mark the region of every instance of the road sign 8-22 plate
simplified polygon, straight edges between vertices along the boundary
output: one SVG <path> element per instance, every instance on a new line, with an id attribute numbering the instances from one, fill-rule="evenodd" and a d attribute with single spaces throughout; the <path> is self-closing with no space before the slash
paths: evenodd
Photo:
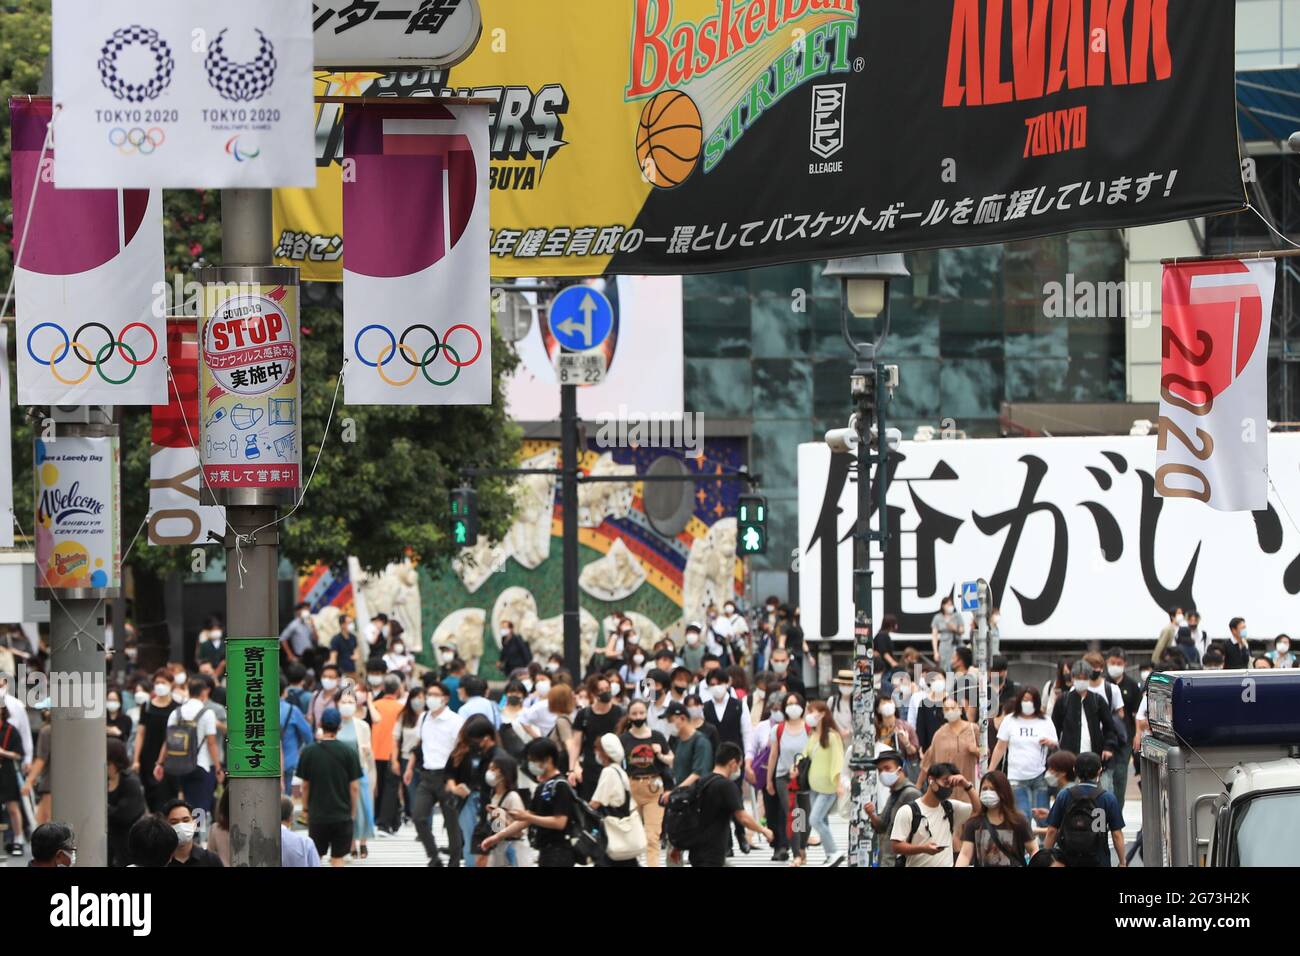
<path id="1" fill-rule="evenodd" d="M 599 384 L 604 381 L 606 373 L 605 357 L 600 351 L 593 350 L 586 352 L 562 352 L 556 356 L 556 370 L 560 385 L 590 385 Z"/>

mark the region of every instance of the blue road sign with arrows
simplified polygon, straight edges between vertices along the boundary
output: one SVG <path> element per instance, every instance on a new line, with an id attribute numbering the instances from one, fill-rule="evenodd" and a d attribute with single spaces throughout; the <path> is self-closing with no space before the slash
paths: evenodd
<path id="1" fill-rule="evenodd" d="M 979 606 L 978 591 L 978 582 L 975 581 L 963 582 L 961 589 L 962 611 L 977 611 Z"/>
<path id="2" fill-rule="evenodd" d="M 552 334 L 563 347 L 572 351 L 583 351 L 600 346 L 610 336 L 613 326 L 613 309 L 607 297 L 598 290 L 586 285 L 574 285 L 563 290 L 555 297 L 550 306 L 548 319 Z"/>

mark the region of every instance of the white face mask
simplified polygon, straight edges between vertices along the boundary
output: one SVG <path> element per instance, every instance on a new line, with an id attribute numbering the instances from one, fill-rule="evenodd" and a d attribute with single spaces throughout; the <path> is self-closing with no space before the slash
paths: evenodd
<path id="1" fill-rule="evenodd" d="M 894 716 L 896 712 L 896 706 L 891 700 L 882 704 L 880 708 L 881 716 L 888 718 Z"/>
<path id="2" fill-rule="evenodd" d="M 735 606 L 727 605 L 724 609 L 725 613 L 729 616 L 734 615 L 736 611 Z"/>
<path id="3" fill-rule="evenodd" d="M 437 713 L 445 706 L 446 701 L 441 695 L 429 695 L 426 699 L 427 705 L 430 712 Z"/>
<path id="4" fill-rule="evenodd" d="M 547 681 L 539 681 L 535 686 L 536 695 L 540 697 L 545 697 L 548 695 L 552 685 Z"/>
<path id="5" fill-rule="evenodd" d="M 134 695 L 135 703 L 142 708 L 149 700 L 149 694 L 145 691 L 137 691 Z"/>
<path id="6" fill-rule="evenodd" d="M 309 610 L 305 609 L 300 612 L 299 617 L 303 622 L 309 621 L 311 617 Z"/>
<path id="7" fill-rule="evenodd" d="M 120 709 L 121 705 L 120 701 L 114 700 L 108 700 L 105 704 L 107 711 L 112 714 L 116 714 Z"/>
<path id="8" fill-rule="evenodd" d="M 180 704 L 185 702 L 186 698 L 184 694 L 178 690 L 172 693 L 172 699 L 175 703 Z"/>
<path id="9" fill-rule="evenodd" d="M 1109 676 L 1113 679 L 1118 680 L 1122 678 L 1125 672 L 1125 669 L 1123 665 L 1108 665 L 1107 669 Z"/>
<path id="10" fill-rule="evenodd" d="M 616 683 L 610 684 L 610 693 L 612 697 L 618 697 L 622 690 L 622 686 Z"/>
<path id="11" fill-rule="evenodd" d="M 772 667 L 773 671 L 778 674 L 782 674 L 786 672 L 788 668 L 788 661 L 782 660 L 780 661 L 772 661 Z"/>
<path id="12" fill-rule="evenodd" d="M 402 655 L 404 652 L 404 646 L 400 644 L 395 644 L 392 649 L 393 654 L 398 655 Z"/>
<path id="13" fill-rule="evenodd" d="M 484 774 L 484 779 L 487 785 L 491 787 L 495 787 L 501 779 L 499 774 L 493 770 L 489 770 Z"/>
<path id="14" fill-rule="evenodd" d="M 739 768 L 738 768 L 729 775 L 729 779 L 732 781 L 738 781 L 741 776 L 741 772 Z"/>
<path id="15" fill-rule="evenodd" d="M 529 774 L 536 779 L 540 779 L 545 770 L 545 766 L 534 761 L 529 761 L 528 764 Z"/>
<path id="16" fill-rule="evenodd" d="M 1034 702 L 1031 700 L 1023 700 L 1021 703 L 1021 710 L 1023 714 L 1033 716 L 1036 712 L 1036 708 Z"/>
<path id="17" fill-rule="evenodd" d="M 814 713 L 809 715 L 806 720 L 806 723 L 809 728 L 815 729 L 818 725 L 819 715 Z"/>
<path id="18" fill-rule="evenodd" d="M 942 694 L 946 689 L 946 680 L 941 679 L 932 682 L 929 687 L 934 694 Z"/>
<path id="19" fill-rule="evenodd" d="M 990 808 L 999 806 L 1000 802 L 1000 798 L 996 792 L 991 790 L 983 790 L 980 794 L 980 801 L 983 806 Z"/>
<path id="20" fill-rule="evenodd" d="M 949 723 L 953 723 L 960 719 L 961 714 L 959 710 L 952 709 L 954 710 L 944 710 L 944 719 Z"/>
<path id="21" fill-rule="evenodd" d="M 728 694 L 728 689 L 726 685 L 718 684 L 713 686 L 710 690 L 711 695 L 714 701 L 720 703 L 725 700 Z"/>
<path id="22" fill-rule="evenodd" d="M 223 636 L 223 632 L 219 629 L 218 629 L 211 632 L 211 640 L 216 641 L 220 641 Z"/>
<path id="23" fill-rule="evenodd" d="M 900 771 L 882 771 L 879 775 L 880 782 L 887 787 L 892 787 L 898 780 L 900 776 Z"/>
<path id="24" fill-rule="evenodd" d="M 454 659 L 454 653 L 450 652 L 443 652 L 440 654 L 440 658 L 443 663 L 448 664 Z"/>
<path id="25" fill-rule="evenodd" d="M 695 645 L 699 639 L 699 635 L 692 632 L 686 635 L 686 642 L 691 645 Z"/>
<path id="26" fill-rule="evenodd" d="M 159 682 L 153 686 L 154 696 L 160 698 L 169 696 L 171 693 L 171 687 L 167 684 Z"/>
<path id="27" fill-rule="evenodd" d="M 339 712 L 341 716 L 346 719 L 354 716 L 356 711 L 356 704 L 343 703 L 339 705 Z"/>
<path id="28" fill-rule="evenodd" d="M 1275 645 L 1277 653 L 1282 654 L 1288 653 L 1290 649 L 1289 643 L 1285 642 L 1280 642 Z"/>
<path id="29" fill-rule="evenodd" d="M 793 720 L 797 719 L 803 715 L 803 707 L 797 704 L 790 704 L 785 707 L 784 711 L 788 719 Z"/>
<path id="30" fill-rule="evenodd" d="M 1174 622 L 1179 627 L 1186 625 L 1186 618 L 1181 613 L 1175 617 Z"/>
<path id="31" fill-rule="evenodd" d="M 367 680 L 368 685 L 372 687 L 377 687 L 381 686 L 383 680 L 381 676 L 377 675 L 368 675 Z"/>
<path id="32" fill-rule="evenodd" d="M 195 824 L 191 822 L 174 824 L 173 829 L 177 836 L 180 845 L 187 845 L 192 843 L 196 828 Z"/>
<path id="33" fill-rule="evenodd" d="M 413 711 L 418 712 L 423 711 L 425 707 L 425 701 L 421 698 L 412 698 L 410 702 L 410 706 Z"/>
<path id="34" fill-rule="evenodd" d="M 639 636 L 634 633 L 626 635 L 626 642 L 630 645 L 635 646 L 639 644 Z"/>
<path id="35" fill-rule="evenodd" d="M 638 667 L 644 663 L 645 659 L 644 654 L 634 654 L 633 659 L 634 665 Z"/>
<path id="36" fill-rule="evenodd" d="M 529 679 L 524 679 L 522 682 L 526 692 L 532 692 L 533 688 L 533 682 Z"/>
<path id="37" fill-rule="evenodd" d="M 1086 679 L 1077 679 L 1073 681 L 1073 687 L 1076 692 L 1080 692 L 1087 691 L 1090 686 L 1090 681 Z"/>
<path id="38" fill-rule="evenodd" d="M 1044 775 L 1045 781 L 1049 787 L 1059 787 L 1061 781 L 1060 780 L 1059 775 L 1051 771 L 1047 771 Z"/>
<path id="39" fill-rule="evenodd" d="M 1140 674 L 1140 680 L 1144 683 L 1149 679 L 1151 672 L 1149 671 L 1145 671 Z"/>
<path id="40" fill-rule="evenodd" d="M 553 674 L 558 672 L 560 666 L 557 662 L 551 661 L 546 664 L 545 668 L 548 672 Z"/>
<path id="41" fill-rule="evenodd" d="M 183 671 L 174 675 L 173 679 L 173 683 L 178 686 L 183 686 L 186 682 L 186 675 Z"/>
<path id="42" fill-rule="evenodd" d="M 326 691 L 331 691 L 337 688 L 338 684 L 338 679 L 327 677 L 326 678 L 322 678 L 321 683 L 322 688 Z"/>

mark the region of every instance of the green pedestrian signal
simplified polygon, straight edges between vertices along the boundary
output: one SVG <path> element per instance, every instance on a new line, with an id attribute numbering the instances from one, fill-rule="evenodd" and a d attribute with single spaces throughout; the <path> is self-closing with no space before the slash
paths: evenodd
<path id="1" fill-rule="evenodd" d="M 472 546 L 477 542 L 478 528 L 476 492 L 471 487 L 462 487 L 454 490 L 451 495 L 450 510 L 452 526 L 451 531 L 455 544 L 464 547 Z"/>
<path id="2" fill-rule="evenodd" d="M 738 520 L 737 532 L 738 536 L 739 550 L 742 555 L 765 554 L 767 549 L 766 512 L 766 499 L 756 495 L 742 495 L 739 500 L 737 516 Z"/>

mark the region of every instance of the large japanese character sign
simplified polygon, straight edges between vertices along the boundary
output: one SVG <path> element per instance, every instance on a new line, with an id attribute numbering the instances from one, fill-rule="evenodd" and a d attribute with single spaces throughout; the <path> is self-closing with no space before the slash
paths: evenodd
<path id="1" fill-rule="evenodd" d="M 313 5 L 313 23 L 315 42 L 315 63 L 319 66 L 425 65 L 446 67 L 462 61 L 473 49 L 481 34 L 482 23 L 478 0 L 321 0 Z"/>
<path id="2" fill-rule="evenodd" d="M 207 288 L 208 317 L 204 320 L 200 343 L 201 366 L 199 412 L 201 425 L 200 456 L 207 484 L 214 488 L 298 488 L 300 476 L 300 392 L 296 287 L 282 285 L 268 288 L 230 289 L 215 284 Z"/>
<path id="3" fill-rule="evenodd" d="M 344 318 L 345 402 L 363 404 L 486 404 L 491 402 L 490 295 L 487 232 L 488 115 L 485 108 L 416 104 L 345 107 L 345 144 L 352 173 L 344 181 L 343 216 L 352 237 L 344 272 Z"/>
<path id="4" fill-rule="evenodd" d="M 1276 278 L 1277 260 L 1199 262 L 1167 267 L 1163 279 L 1161 392 L 1156 490 L 1165 497 L 1195 499 L 1219 510 L 1259 510 L 1267 505 L 1268 489 L 1267 366 L 1270 322 Z"/>
<path id="5" fill-rule="evenodd" d="M 1157 494 L 1161 437 L 1131 437 L 904 442 L 890 460 L 888 501 L 889 545 L 883 558 L 873 545 L 873 627 L 885 613 L 898 618 L 900 635 L 928 644 L 934 617 L 944 596 L 955 596 L 963 581 L 986 576 L 1004 643 L 1027 639 L 1119 641 L 1154 637 L 1167 622 L 1170 607 L 1197 608 L 1209 637 L 1223 637 L 1232 616 L 1250 617 L 1253 632 L 1272 635 L 1289 629 L 1300 590 L 1300 533 L 1285 518 L 1284 502 L 1300 495 L 1300 435 L 1273 435 L 1270 466 L 1277 492 L 1250 514 L 1212 511 L 1191 496 L 1167 497 Z M 814 637 L 851 637 L 853 628 L 852 533 L 858 504 L 847 455 L 833 455 L 824 443 L 799 446 L 799 542 L 800 602 L 805 629 Z"/>

